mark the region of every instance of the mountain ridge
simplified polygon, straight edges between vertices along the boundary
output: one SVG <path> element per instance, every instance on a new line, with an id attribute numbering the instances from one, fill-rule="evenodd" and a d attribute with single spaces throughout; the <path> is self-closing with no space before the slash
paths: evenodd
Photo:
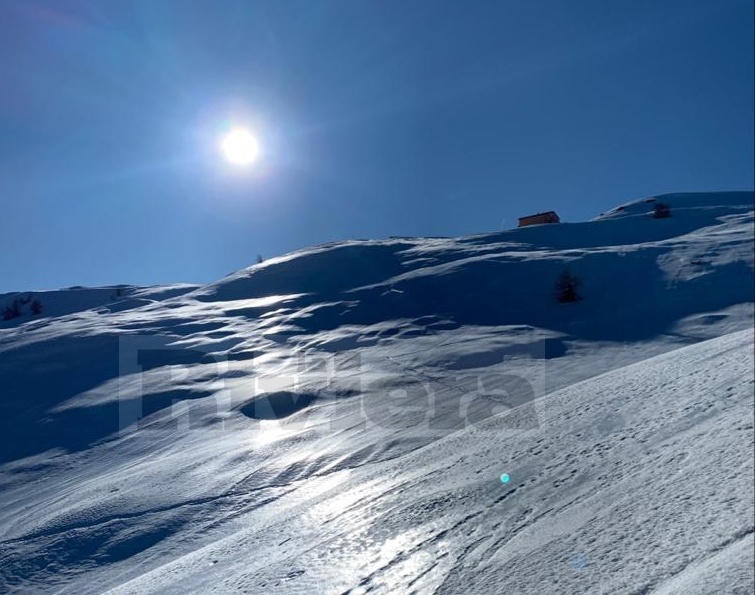
<path id="1" fill-rule="evenodd" d="M 210 284 L 83 289 L 31 294 L 43 301 L 43 314 L 0 323 L 0 591 L 45 593 L 324 592 L 479 592 L 653 592 L 699 581 L 727 594 L 740 592 L 752 577 L 748 547 L 753 525 L 751 383 L 753 306 L 753 192 L 657 196 L 671 207 L 670 219 L 653 219 L 653 202 L 635 201 L 592 222 L 552 224 L 459 238 L 352 241 L 314 247 L 249 267 Z M 557 303 L 553 285 L 567 267 L 581 282 L 576 303 Z"/>

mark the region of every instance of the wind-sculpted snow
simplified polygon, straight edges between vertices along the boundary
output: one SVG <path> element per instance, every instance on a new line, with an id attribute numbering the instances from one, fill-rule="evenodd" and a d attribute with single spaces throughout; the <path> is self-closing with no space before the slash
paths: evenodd
<path id="1" fill-rule="evenodd" d="M 331 244 L 270 260 L 205 286 L 128 287 L 32 292 L 46 305 L 43 313 L 0 323 L 0 592 L 39 593 L 555 593 L 740 593 L 752 588 L 753 547 L 753 193 L 656 196 L 672 208 L 670 219 L 652 219 L 653 201 L 632 202 L 587 223 L 547 225 L 463 238 L 393 239 Z M 579 303 L 557 304 L 553 284 L 566 265 L 581 279 Z"/>

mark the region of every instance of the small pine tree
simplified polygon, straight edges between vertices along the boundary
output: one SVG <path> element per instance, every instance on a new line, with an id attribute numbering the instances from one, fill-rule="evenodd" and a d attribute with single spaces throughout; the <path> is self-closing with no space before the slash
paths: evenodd
<path id="1" fill-rule="evenodd" d="M 3 309 L 2 317 L 4 321 L 10 320 L 21 316 L 21 300 L 18 298 L 14 298 L 10 305 Z"/>
<path id="2" fill-rule="evenodd" d="M 30 306 L 30 310 L 32 315 L 40 315 L 42 312 L 43 308 L 41 303 L 40 300 L 35 298 L 31 303 Z"/>
<path id="3" fill-rule="evenodd" d="M 556 296 L 556 300 L 560 303 L 572 303 L 582 299 L 578 292 L 578 288 L 581 283 L 580 279 L 573 275 L 567 266 L 561 274 L 558 279 L 555 286 Z"/>
<path id="4" fill-rule="evenodd" d="M 663 203 L 655 203 L 654 209 L 653 218 L 659 219 L 664 218 L 668 218 L 671 216 L 670 207 Z"/>
<path id="5" fill-rule="evenodd" d="M 264 259 L 262 255 L 260 254 L 258 254 L 257 257 L 257 264 L 260 264 L 264 262 Z"/>

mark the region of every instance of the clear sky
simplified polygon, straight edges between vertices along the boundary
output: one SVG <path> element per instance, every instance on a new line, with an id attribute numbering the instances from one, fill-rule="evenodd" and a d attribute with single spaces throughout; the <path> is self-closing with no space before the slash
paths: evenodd
<path id="1" fill-rule="evenodd" d="M 515 226 L 517 216 L 554 208 L 565 221 L 584 220 L 625 201 L 672 191 L 747 190 L 753 189 L 753 0 L 269 0 L 0 0 L 0 292 L 81 285 L 206 282 L 265 258 L 326 241 L 394 235 L 461 235 Z M 236 125 L 254 132 L 261 146 L 258 161 L 246 168 L 227 163 L 217 147 L 222 134 Z"/>

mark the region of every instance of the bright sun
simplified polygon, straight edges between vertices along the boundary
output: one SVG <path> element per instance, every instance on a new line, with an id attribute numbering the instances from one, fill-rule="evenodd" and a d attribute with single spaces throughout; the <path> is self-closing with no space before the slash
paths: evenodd
<path id="1" fill-rule="evenodd" d="M 221 138 L 220 147 L 224 156 L 230 163 L 241 166 L 249 166 L 257 159 L 259 152 L 259 145 L 257 139 L 248 130 L 239 128 L 231 131 Z"/>

